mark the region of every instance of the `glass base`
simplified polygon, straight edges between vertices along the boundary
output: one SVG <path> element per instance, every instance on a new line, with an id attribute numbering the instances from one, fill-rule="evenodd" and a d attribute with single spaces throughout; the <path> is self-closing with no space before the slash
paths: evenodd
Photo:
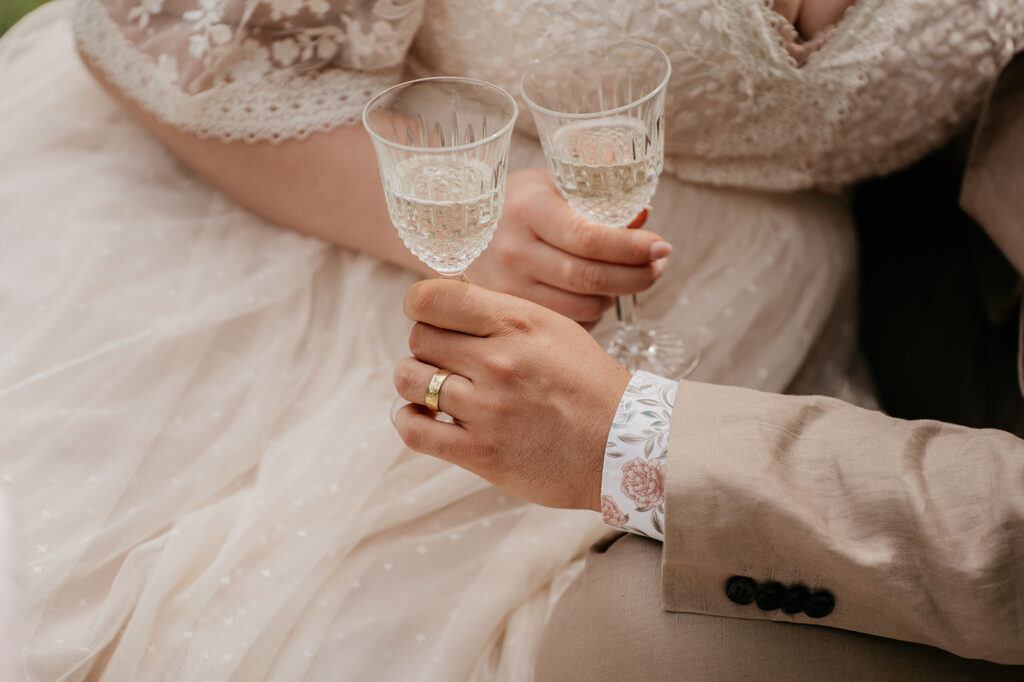
<path id="1" fill-rule="evenodd" d="M 689 375 L 699 364 L 700 354 L 699 346 L 690 338 L 662 332 L 649 328 L 641 330 L 620 327 L 607 345 L 606 350 L 624 367 L 631 372 L 641 370 L 651 372 L 670 379 L 682 379 Z"/>

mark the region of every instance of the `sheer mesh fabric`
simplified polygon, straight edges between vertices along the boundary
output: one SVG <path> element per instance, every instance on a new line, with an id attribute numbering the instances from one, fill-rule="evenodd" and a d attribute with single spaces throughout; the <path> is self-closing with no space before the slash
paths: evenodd
<path id="1" fill-rule="evenodd" d="M 782 391 L 801 375 L 803 390 L 836 394 L 856 333 L 848 286 L 857 253 L 843 197 L 812 191 L 766 193 L 758 190 L 842 183 L 902 163 L 935 144 L 969 115 L 998 65 L 1020 37 L 1020 2 L 862 0 L 802 68 L 792 60 L 766 4 L 712 0 L 563 2 L 364 2 L 310 3 L 179 2 L 74 0 L 74 35 L 59 3 L 45 7 L 0 39 L 0 473 L 0 486 L 17 511 L 28 595 L 25 656 L 30 680 L 529 680 L 543 622 L 589 543 L 604 531 L 597 515 L 538 508 L 518 502 L 463 471 L 404 449 L 388 420 L 393 365 L 408 352 L 400 298 L 414 277 L 373 258 L 283 231 L 230 202 L 142 132 L 95 83 L 74 54 L 73 39 L 130 96 L 175 126 L 231 140 L 292 138 L 353 120 L 370 92 L 405 74 L 458 73 L 490 79 L 513 90 L 525 61 L 569 36 L 633 34 L 657 41 L 674 60 L 666 138 L 673 172 L 663 175 L 648 225 L 677 246 L 667 273 L 642 299 L 644 316 L 698 337 L 704 358 L 695 379 Z M 509 159 L 513 169 L 544 164 L 524 116 Z M 336 47 L 320 48 L 315 30 L 322 24 Z"/>

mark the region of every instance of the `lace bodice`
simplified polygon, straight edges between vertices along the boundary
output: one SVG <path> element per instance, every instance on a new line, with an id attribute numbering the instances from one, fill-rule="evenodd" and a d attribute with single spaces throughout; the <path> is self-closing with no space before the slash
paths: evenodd
<path id="1" fill-rule="evenodd" d="M 98 0 L 77 0 L 74 25 L 82 48 L 119 88 L 166 122 L 203 135 L 252 140 L 292 138 L 356 121 L 368 96 L 405 75 L 456 74 L 486 79 L 518 94 L 518 77 L 529 60 L 568 39 L 628 35 L 652 41 L 668 52 L 674 66 L 666 104 L 666 169 L 687 181 L 778 190 L 842 185 L 904 166 L 943 142 L 971 116 L 998 70 L 1024 42 L 1024 0 L 858 0 L 801 67 L 786 49 L 785 36 L 791 29 L 766 0 L 583 0 L 569 4 L 555 0 Z M 532 123 L 524 114 L 518 125 L 528 132 Z"/>

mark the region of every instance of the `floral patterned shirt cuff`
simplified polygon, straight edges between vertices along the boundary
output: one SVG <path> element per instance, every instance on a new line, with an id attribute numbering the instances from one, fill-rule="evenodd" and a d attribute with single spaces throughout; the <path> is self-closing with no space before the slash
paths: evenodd
<path id="1" fill-rule="evenodd" d="M 639 370 L 634 374 L 621 399 L 607 441 L 602 478 L 601 508 L 604 522 L 619 529 L 660 540 L 664 540 L 664 482 L 672 413 L 678 382 Z"/>

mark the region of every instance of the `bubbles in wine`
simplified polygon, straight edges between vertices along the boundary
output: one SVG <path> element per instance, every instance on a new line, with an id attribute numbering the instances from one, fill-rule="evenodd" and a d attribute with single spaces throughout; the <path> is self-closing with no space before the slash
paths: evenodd
<path id="1" fill-rule="evenodd" d="M 579 212 L 597 222 L 614 227 L 626 226 L 649 203 L 654 194 L 662 167 L 662 155 L 648 132 L 648 127 L 641 121 L 624 115 L 570 123 L 554 133 L 548 160 L 555 180 L 571 205 Z"/>
<path id="2" fill-rule="evenodd" d="M 441 274 L 452 275 L 462 273 L 486 247 L 492 236 L 501 213 L 503 188 L 495 187 L 490 167 L 482 162 L 456 159 L 417 158 L 406 160 L 396 168 L 394 187 L 385 186 L 389 213 L 407 248 L 423 262 Z"/>

